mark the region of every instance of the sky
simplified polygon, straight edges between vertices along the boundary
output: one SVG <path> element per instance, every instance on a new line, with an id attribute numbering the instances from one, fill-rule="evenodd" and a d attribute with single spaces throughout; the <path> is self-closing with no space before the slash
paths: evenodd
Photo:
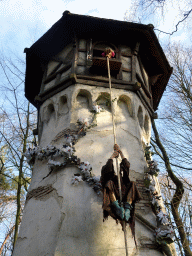
<path id="1" fill-rule="evenodd" d="M 118 0 L 118 2 L 106 1 L 99 0 L 95 1 L 81 0 L 15 0 L 0 0 L 0 52 L 2 51 L 6 56 L 15 54 L 25 60 L 24 48 L 28 48 L 36 41 L 56 22 L 62 17 L 63 12 L 67 10 L 76 14 L 87 15 L 104 18 L 119 20 L 123 21 L 126 13 L 129 20 L 134 21 L 135 17 L 138 19 L 133 13 L 135 5 L 133 1 L 137 0 Z M 163 31 L 170 32 L 174 31 L 176 23 L 183 18 L 183 15 L 179 17 L 181 10 L 188 10 L 189 6 L 187 4 L 189 0 L 166 0 L 166 4 L 164 10 L 164 19 L 159 11 L 156 15 L 147 16 L 147 13 L 143 11 L 139 15 L 139 19 L 141 19 L 142 23 L 147 24 L 152 23 L 157 28 Z M 191 42 L 189 35 L 190 23 L 189 21 L 188 24 L 180 24 L 178 32 L 171 36 L 159 32 L 155 30 L 157 37 L 158 37 L 163 48 L 171 41 L 180 42 L 190 46 Z M 2 101 L 1 94 L 0 96 L 0 101 Z"/>
<path id="2" fill-rule="evenodd" d="M 68 10 L 72 13 L 95 16 L 104 18 L 108 18 L 120 20 L 123 20 L 124 14 L 126 10 L 130 5 L 130 0 L 126 1 L 119 0 L 119 7 L 115 9 L 115 5 L 104 4 L 101 0 L 94 1 L 80 0 L 56 0 L 52 1 L 42 0 L 0 0 L 0 22 L 1 30 L 0 41 L 7 45 L 11 45 L 11 41 L 18 41 L 24 47 L 29 47 L 32 41 L 34 41 L 34 37 L 40 36 L 48 30 L 56 21 L 62 17 L 62 13 L 66 10 Z"/>
<path id="3" fill-rule="evenodd" d="M 1 49 L 11 48 L 11 50 L 15 50 L 20 53 L 22 53 L 25 47 L 29 47 L 53 25 L 57 20 L 61 18 L 62 14 L 65 10 L 69 10 L 72 13 L 95 16 L 97 17 L 114 19 L 119 20 L 124 20 L 125 13 L 127 10 L 128 16 L 132 11 L 134 6 L 132 0 L 120 0 L 116 2 L 97 0 L 98 1 L 78 0 L 56 0 L 52 1 L 48 0 L 0 0 L 0 39 Z M 155 18 L 150 17 L 144 22 L 149 23 L 154 23 L 161 30 L 169 32 L 173 31 L 174 27 L 178 20 L 179 9 L 175 3 L 170 0 L 165 9 L 165 18 L 159 22 L 158 13 Z M 187 40 L 187 32 L 183 29 L 173 36 L 174 40 L 178 41 L 183 40 Z M 159 36 L 160 40 L 167 41 L 170 37 L 162 33 L 156 35 Z M 185 6 L 180 6 L 181 8 L 185 8 Z"/>

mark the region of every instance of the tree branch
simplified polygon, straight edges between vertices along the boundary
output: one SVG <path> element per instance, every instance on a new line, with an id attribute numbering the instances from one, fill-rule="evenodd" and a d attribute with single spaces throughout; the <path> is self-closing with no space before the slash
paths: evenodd
<path id="1" fill-rule="evenodd" d="M 167 34 L 171 36 L 172 35 L 176 32 L 178 31 L 178 27 L 180 23 L 181 23 L 188 18 L 188 17 L 192 11 L 192 9 L 190 10 L 185 14 L 184 13 L 184 18 L 177 23 L 175 27 L 177 28 L 172 32 L 170 33 L 171 32 L 166 32 L 158 29 L 156 28 L 153 29 L 162 33 Z"/>
<path id="2" fill-rule="evenodd" d="M 182 220 L 179 213 L 178 209 L 182 198 L 184 193 L 184 189 L 182 181 L 179 179 L 177 177 L 173 172 L 170 163 L 169 158 L 165 149 L 160 140 L 159 135 L 154 121 L 152 118 L 152 126 L 155 137 L 156 143 L 159 148 L 161 151 L 164 159 L 165 165 L 168 175 L 176 186 L 176 190 L 171 201 L 171 206 L 172 212 L 181 240 L 185 254 L 185 256 L 192 256 L 192 252 L 190 248 L 189 244 Z"/>
<path id="3" fill-rule="evenodd" d="M 2 255 L 2 252 L 4 247 L 7 242 L 8 239 L 11 235 L 15 228 L 15 225 L 14 225 L 7 234 L 1 246 L 0 251 L 0 255 Z"/>

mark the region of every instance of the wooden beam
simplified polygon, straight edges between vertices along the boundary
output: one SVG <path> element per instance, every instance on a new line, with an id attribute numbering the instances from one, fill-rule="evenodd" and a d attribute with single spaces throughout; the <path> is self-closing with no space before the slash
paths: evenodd
<path id="1" fill-rule="evenodd" d="M 60 83 L 56 85 L 52 88 L 50 89 L 52 90 L 48 90 L 44 92 L 41 94 L 39 94 L 39 96 L 41 100 L 41 104 L 46 100 L 63 90 L 64 90 L 68 87 L 74 84 L 74 83 L 70 77 L 67 78 L 69 79 L 67 79 L 61 83 Z"/>
<path id="2" fill-rule="evenodd" d="M 137 72 L 138 79 L 141 84 L 141 86 L 145 93 L 149 99 L 152 99 L 152 95 L 151 94 L 144 84 L 141 78 L 140 77 L 140 76 Z"/>
<path id="3" fill-rule="evenodd" d="M 136 58 L 137 58 L 134 54 L 132 57 L 132 82 L 134 82 L 135 84 L 136 80 Z"/>
<path id="4" fill-rule="evenodd" d="M 108 78 L 102 77 L 103 78 L 95 76 L 94 78 L 94 76 L 78 75 L 77 74 L 77 78 L 87 80 L 97 81 L 100 82 L 104 82 L 108 83 L 109 79 L 108 81 Z M 129 85 L 133 85 L 136 83 L 131 82 L 127 82 L 125 81 L 112 78 L 112 80 L 111 78 L 113 84 L 122 84 Z"/>
<path id="5" fill-rule="evenodd" d="M 133 53 L 136 57 L 138 55 L 140 44 L 140 42 L 137 42 L 133 51 Z"/>
<path id="6" fill-rule="evenodd" d="M 145 97 L 141 92 L 141 91 L 138 90 L 137 93 L 138 96 L 144 106 L 148 111 L 150 116 L 152 117 L 154 112 L 153 108 L 152 107 L 147 101 Z"/>
<path id="7" fill-rule="evenodd" d="M 75 37 L 75 41 L 73 45 L 73 53 L 72 68 L 72 73 L 76 73 L 77 60 L 78 56 L 78 40 L 76 36 Z"/>
<path id="8" fill-rule="evenodd" d="M 53 74 L 49 76 L 45 79 L 44 84 L 46 84 L 52 80 L 56 78 L 55 77 L 58 75 L 56 74 L 62 73 L 66 71 L 70 68 L 71 68 L 72 64 L 72 62 L 70 63 L 64 67 Z"/>
<path id="9" fill-rule="evenodd" d="M 63 63 L 61 62 L 59 62 L 56 66 L 51 72 L 48 77 L 54 74 Z"/>
<path id="10" fill-rule="evenodd" d="M 88 80 L 82 79 L 77 79 L 77 83 L 79 84 L 83 84 L 93 86 L 100 87 L 109 88 L 109 83 L 107 82 L 101 82 Z M 137 89 L 132 85 L 116 84 L 112 83 L 112 88 L 121 89 L 130 91 L 134 91 Z"/>
<path id="11" fill-rule="evenodd" d="M 132 69 L 129 69 L 122 67 L 122 71 L 128 72 L 132 72 Z"/>
<path id="12" fill-rule="evenodd" d="M 143 65 L 139 56 L 138 55 L 138 60 L 140 67 L 140 68 L 144 82 L 147 88 L 148 85 L 149 87 L 149 83 L 147 83 L 146 79 L 144 74 Z"/>

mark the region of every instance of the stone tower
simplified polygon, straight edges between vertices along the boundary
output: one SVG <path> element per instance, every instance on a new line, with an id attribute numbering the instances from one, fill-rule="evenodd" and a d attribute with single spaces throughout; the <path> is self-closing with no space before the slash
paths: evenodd
<path id="1" fill-rule="evenodd" d="M 129 255 L 163 255 L 161 249 L 155 241 L 154 231 L 157 226 L 157 219 L 151 208 L 150 202 L 151 198 L 144 185 L 145 172 L 147 165 L 144 155 L 144 144 L 150 142 L 151 119 L 154 115 L 171 74 L 172 70 L 164 54 L 151 25 L 145 25 L 78 15 L 65 11 L 62 17 L 35 43 L 29 49 L 25 49 L 27 63 L 26 72 L 25 94 L 27 98 L 38 110 L 38 125 L 37 130 L 39 146 L 29 150 L 26 154 L 29 162 L 33 167 L 33 175 L 27 198 L 19 234 L 13 256 L 57 256 L 66 255 L 73 256 L 125 255 L 124 234 L 121 227 L 111 217 L 103 223 L 102 202 L 102 194 L 100 190 L 99 177 L 101 168 L 113 152 L 113 133 L 111 117 L 111 109 L 109 101 L 109 86 L 106 62 L 106 58 L 101 55 L 108 46 L 115 52 L 115 57 L 110 60 L 113 100 L 117 137 L 117 141 L 131 165 L 130 179 L 136 182 L 143 199 L 136 206 L 136 239 L 138 245 L 137 249 L 128 226 L 127 233 Z"/>

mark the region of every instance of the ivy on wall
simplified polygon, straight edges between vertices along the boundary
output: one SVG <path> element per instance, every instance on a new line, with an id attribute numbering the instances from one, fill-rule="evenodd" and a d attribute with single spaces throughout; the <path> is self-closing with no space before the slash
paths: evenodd
<path id="1" fill-rule="evenodd" d="M 80 171 L 80 173 L 74 174 L 74 177 L 72 177 L 71 184 L 74 185 L 78 185 L 79 182 L 86 181 L 94 190 L 98 195 L 101 194 L 101 189 L 100 176 L 95 176 L 92 172 L 92 168 L 91 164 L 87 161 L 83 162 L 75 155 L 75 148 L 74 146 L 80 138 L 86 135 L 86 131 L 91 128 L 97 125 L 95 122 L 96 118 L 96 114 L 97 115 L 104 109 L 97 105 L 94 105 L 92 111 L 94 115 L 91 123 L 89 123 L 88 119 L 79 118 L 77 122 L 80 127 L 76 133 L 72 132 L 68 129 L 68 133 L 62 135 L 65 139 L 65 143 L 61 149 L 57 148 L 53 145 L 49 145 L 46 147 L 41 147 L 37 146 L 33 148 L 29 148 L 25 153 L 25 156 L 29 165 L 32 166 L 34 165 L 36 159 L 41 160 L 48 159 L 48 164 L 50 171 L 43 179 L 47 178 L 52 172 L 71 164 L 77 167 Z M 61 157 L 62 161 L 56 161 L 57 157 Z"/>
<path id="2" fill-rule="evenodd" d="M 162 208 L 162 204 L 160 203 L 161 199 L 161 197 L 158 193 L 158 191 L 156 181 L 154 177 L 157 177 L 159 172 L 158 165 L 156 161 L 152 160 L 152 154 L 153 154 L 150 150 L 151 146 L 145 145 L 145 156 L 147 164 L 147 169 L 145 170 L 144 183 L 146 187 L 146 189 L 149 193 L 150 194 L 152 210 L 156 216 L 157 224 L 157 229 L 155 230 L 155 234 L 157 243 L 161 245 L 163 249 L 166 254 L 171 256 L 172 254 L 167 244 L 169 244 L 173 242 L 174 232 L 171 225 L 168 215 L 164 212 Z"/>

